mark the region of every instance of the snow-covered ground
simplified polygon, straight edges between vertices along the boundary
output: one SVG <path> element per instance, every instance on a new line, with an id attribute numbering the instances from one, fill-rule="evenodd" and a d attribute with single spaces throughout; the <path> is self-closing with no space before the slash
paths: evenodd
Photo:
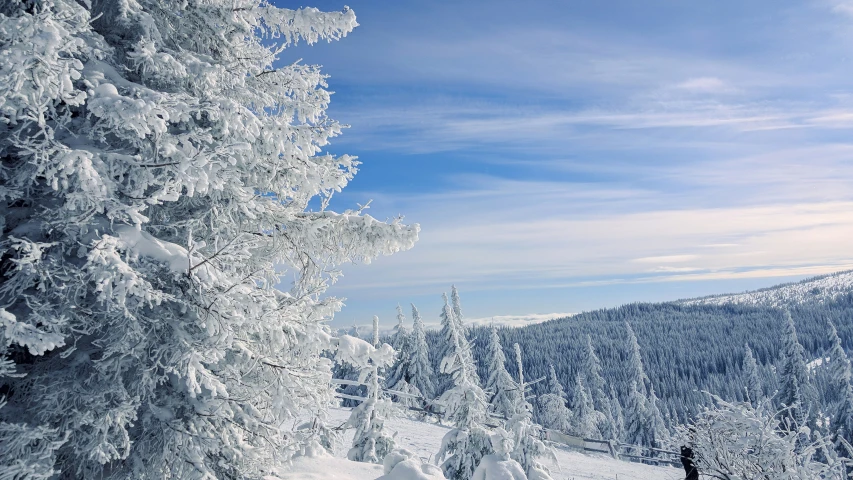
<path id="1" fill-rule="evenodd" d="M 775 286 L 770 288 L 736 294 L 721 295 L 682 300 L 676 302 L 687 305 L 713 305 L 734 304 L 755 306 L 759 305 L 775 307 L 807 302 L 823 302 L 834 299 L 853 290 L 853 271 L 846 271 L 805 280 L 800 282 Z"/>
<path id="2" fill-rule="evenodd" d="M 602 454 L 589 454 L 558 448 L 555 451 L 559 466 L 547 459 L 546 464 L 551 470 L 552 476 L 555 480 L 679 480 L 684 478 L 683 470 L 670 467 L 653 466 L 617 460 Z M 344 460 L 352 438 L 352 431 L 348 431 L 340 443 L 333 458 L 309 458 L 297 459 L 289 469 L 277 476 L 283 480 L 371 480 L 383 475 L 382 466 L 351 462 Z M 433 457 L 438 450 L 443 436 L 448 431 L 448 427 L 401 417 L 392 419 L 386 425 L 391 432 L 396 432 L 396 441 L 398 446 L 413 451 L 425 461 L 434 462 Z M 333 425 L 343 424 L 349 416 L 349 409 L 333 408 L 330 412 L 330 420 Z"/>

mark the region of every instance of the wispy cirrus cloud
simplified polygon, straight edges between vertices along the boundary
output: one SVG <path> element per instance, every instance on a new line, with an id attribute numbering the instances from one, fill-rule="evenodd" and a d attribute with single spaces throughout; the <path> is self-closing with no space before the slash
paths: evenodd
<path id="1" fill-rule="evenodd" d="M 625 300 L 626 285 L 651 285 L 671 293 L 680 285 L 811 275 L 849 267 L 853 261 L 846 244 L 853 231 L 853 99 L 849 80 L 853 75 L 850 1 L 824 1 L 788 4 L 726 0 L 712 4 L 668 4 L 666 8 L 639 2 L 537 2 L 522 10 L 510 1 L 402 3 L 386 6 L 355 0 L 361 28 L 341 43 L 340 55 L 318 59 L 331 68 L 332 116 L 354 126 L 331 149 L 359 154 L 366 168 L 336 201 L 349 206 L 373 197 L 373 213 L 381 218 L 403 213 L 424 227 L 418 247 L 367 267 L 348 268 L 334 291 L 350 298 L 349 312 L 365 312 L 374 305 L 437 297 L 455 281 L 463 290 L 471 315 L 481 318 L 508 313 L 577 311 L 572 291 L 596 289 L 607 304 Z"/>

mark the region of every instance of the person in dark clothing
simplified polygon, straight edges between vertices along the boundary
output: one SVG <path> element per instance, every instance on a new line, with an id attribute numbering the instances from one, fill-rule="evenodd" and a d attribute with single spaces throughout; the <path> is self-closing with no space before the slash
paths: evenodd
<path id="1" fill-rule="evenodd" d="M 681 446 L 681 452 L 680 456 L 681 462 L 685 470 L 686 474 L 685 480 L 699 480 L 699 475 L 697 470 L 694 464 L 694 452 L 690 447 L 686 446 Z"/>

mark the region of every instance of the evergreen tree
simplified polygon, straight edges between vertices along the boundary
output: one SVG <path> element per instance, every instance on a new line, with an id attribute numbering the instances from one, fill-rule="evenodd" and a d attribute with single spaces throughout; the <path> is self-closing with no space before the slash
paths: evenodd
<path id="1" fill-rule="evenodd" d="M 434 398 L 433 374 L 432 365 L 429 356 L 429 347 L 426 340 L 426 334 L 423 322 L 416 307 L 412 304 L 413 329 L 410 338 L 410 345 L 409 382 L 412 387 L 417 389 L 426 399 L 430 399 Z"/>
<path id="2" fill-rule="evenodd" d="M 664 448 L 669 447 L 670 437 L 668 426 L 659 408 L 659 400 L 656 394 L 654 387 L 650 387 L 649 393 L 647 413 L 648 413 L 648 428 L 646 434 L 646 440 L 644 444 L 651 447 Z"/>
<path id="3" fill-rule="evenodd" d="M 648 446 L 646 443 L 647 433 L 649 429 L 647 400 L 637 387 L 637 383 L 632 380 L 624 409 L 624 438 L 626 443 L 644 446 Z"/>
<path id="4" fill-rule="evenodd" d="M 548 390 L 549 392 L 539 397 L 540 422 L 543 427 L 565 433 L 569 431 L 570 427 L 570 421 L 572 413 L 566 405 L 567 396 L 562 386 L 559 382 L 553 365 L 549 365 Z"/>
<path id="5" fill-rule="evenodd" d="M 462 331 L 466 334 L 467 338 L 467 332 L 464 323 L 464 319 L 461 308 L 461 302 L 459 294 L 457 289 L 454 284 L 451 287 L 451 298 L 453 317 Z"/>
<path id="6" fill-rule="evenodd" d="M 575 435 L 587 438 L 600 438 L 599 426 L 604 420 L 604 415 L 600 412 L 596 411 L 594 405 L 592 398 L 587 389 L 584 376 L 579 373 L 576 377 L 576 382 L 573 390 L 572 407 L 572 413 L 570 431 Z"/>
<path id="7" fill-rule="evenodd" d="M 541 426 L 532 421 L 532 407 L 523 393 L 516 396 L 515 414 L 506 422 L 507 428 L 512 435 L 513 447 L 509 457 L 519 463 L 526 474 L 530 478 L 535 478 L 543 480 L 550 479 L 547 469 L 539 463 L 538 458 L 550 453 L 553 458 L 553 452 L 540 440 L 541 432 Z M 519 344 L 515 343 L 513 347 L 515 352 L 519 391 L 524 392 L 524 373 L 522 362 L 522 353 Z"/>
<path id="8" fill-rule="evenodd" d="M 347 425 L 355 428 L 352 446 L 346 456 L 353 461 L 373 463 L 381 463 L 387 454 L 394 449 L 395 443 L 392 436 L 388 435 L 384 428 L 385 420 L 393 410 L 392 402 L 384 397 L 380 384 L 380 370 L 394 362 L 395 352 L 387 343 L 377 348 L 358 338 L 345 335 L 338 338 L 337 360 L 342 363 L 349 363 L 360 371 L 358 382 L 367 385 L 367 397 L 363 402 L 352 410 Z M 378 333 L 378 322 L 374 322 L 374 339 Z"/>
<path id="9" fill-rule="evenodd" d="M 521 388 L 513 379 L 506 369 L 505 364 L 506 359 L 501 345 L 497 329 L 493 326 L 491 330 L 487 353 L 487 370 L 489 374 L 485 389 L 489 397 L 490 411 L 509 419 L 517 413 L 516 408 L 520 403 L 519 397 L 522 395 Z"/>
<path id="10" fill-rule="evenodd" d="M 853 382 L 851 382 L 851 366 L 847 355 L 842 346 L 834 325 L 830 320 L 829 325 L 830 333 L 829 370 L 832 381 L 829 387 L 832 391 L 831 398 L 839 399 L 838 403 L 830 408 L 831 413 L 829 429 L 832 441 L 839 456 L 850 458 L 853 453 L 847 449 L 853 445 Z"/>
<path id="11" fill-rule="evenodd" d="M 745 392 L 749 401 L 754 404 L 763 399 L 763 390 L 758 369 L 758 365 L 748 344 L 746 344 L 742 369 L 745 388 Z"/>
<path id="12" fill-rule="evenodd" d="M 789 424 L 806 425 L 811 407 L 810 394 L 809 372 L 806 364 L 804 350 L 798 340 L 796 329 L 790 313 L 785 311 L 786 325 L 785 336 L 783 340 L 782 359 L 781 367 L 779 372 L 780 388 L 778 395 L 778 400 L 780 404 L 789 408 L 788 413 L 790 420 Z"/>
<path id="13" fill-rule="evenodd" d="M 638 340 L 629 322 L 624 322 L 628 333 L 629 352 L 628 367 L 630 380 L 636 383 L 637 390 L 644 396 L 648 393 L 646 385 L 649 380 L 644 368 Z"/>
<path id="14" fill-rule="evenodd" d="M 389 389 L 394 391 L 412 395 L 422 396 L 422 393 L 416 387 L 411 384 L 412 375 L 411 371 L 412 367 L 412 344 L 410 334 L 404 324 L 405 320 L 405 316 L 402 311 L 402 309 L 398 304 L 397 309 L 397 316 L 398 324 L 395 328 L 394 334 L 392 338 L 392 345 L 397 353 L 395 364 L 386 372 L 386 384 Z M 398 402 L 406 406 L 413 406 L 420 405 L 422 402 L 417 399 L 408 396 L 392 394 L 392 398 L 396 398 Z"/>
<path id="15" fill-rule="evenodd" d="M 830 348 L 827 354 L 827 362 L 828 375 L 830 382 L 827 388 L 826 397 L 833 401 L 843 398 L 848 387 L 851 383 L 851 366 L 847 354 L 843 348 L 835 326 L 831 321 L 828 321 Z"/>
<path id="16" fill-rule="evenodd" d="M 449 480 L 467 480 L 471 478 L 481 459 L 492 452 L 491 440 L 485 426 L 488 405 L 485 393 L 480 386 L 476 373 L 470 346 L 464 334 L 456 323 L 452 321 L 453 315 L 445 294 L 445 302 L 442 319 L 447 321 L 447 337 L 451 350 L 441 361 L 441 372 L 451 378 L 453 386 L 442 394 L 438 402 L 444 406 L 446 417 L 456 426 L 444 436 L 437 458 L 443 459 L 442 468 Z"/>
<path id="17" fill-rule="evenodd" d="M 613 421 L 609 398 L 604 392 L 605 382 L 601 374 L 601 367 L 599 359 L 592 344 L 591 336 L 587 335 L 582 367 L 587 393 L 591 396 L 595 410 L 599 412 L 603 415 L 603 419 L 599 424 L 600 438 L 613 438 L 612 425 Z"/>
<path id="18" fill-rule="evenodd" d="M 398 322 L 394 329 L 391 345 L 398 353 L 403 349 L 407 348 L 406 345 L 409 340 L 410 333 L 405 324 L 406 318 L 402 310 L 402 308 L 398 303 L 397 308 L 397 313 L 396 317 Z"/>
<path id="19" fill-rule="evenodd" d="M 282 426 L 293 416 L 316 412 L 331 403 L 330 362 L 320 355 L 331 343 L 327 323 L 342 302 L 323 296 L 339 265 L 411 248 L 419 228 L 379 222 L 357 210 L 338 214 L 326 209 L 332 193 L 345 187 L 358 169 L 355 157 L 326 154 L 328 143 L 343 127 L 325 115 L 330 96 L 319 67 L 296 62 L 275 68 L 280 53 L 300 40 L 309 43 L 342 38 L 358 25 L 351 10 L 327 14 L 312 8 L 280 9 L 263 0 L 207 0 L 202 2 L 45 0 L 0 2 L 0 190 L 1 324 L 5 333 L 0 345 L 0 389 L 6 397 L 0 412 L 0 478 L 15 478 L 12 464 L 32 464 L 35 478 L 261 478 L 303 447 Z"/>
<path id="20" fill-rule="evenodd" d="M 611 440 L 620 441 L 624 440 L 625 430 L 625 419 L 620 401 L 612 383 L 610 396 L 612 417 L 612 435 Z"/>

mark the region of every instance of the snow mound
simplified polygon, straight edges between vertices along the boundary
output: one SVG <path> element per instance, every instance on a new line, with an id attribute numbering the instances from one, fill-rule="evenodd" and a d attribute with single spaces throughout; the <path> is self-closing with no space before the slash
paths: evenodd
<path id="1" fill-rule="evenodd" d="M 382 466 L 369 463 L 355 462 L 342 458 L 327 456 L 305 457 L 294 457 L 291 466 L 284 469 L 274 476 L 266 476 L 263 480 L 364 480 L 375 479 L 383 474 Z"/>
<path id="2" fill-rule="evenodd" d="M 376 480 L 446 480 L 440 468 L 434 465 L 423 463 L 419 457 L 414 453 L 406 449 L 397 449 L 388 454 L 384 461 L 384 473 L 386 474 Z"/>
<path id="3" fill-rule="evenodd" d="M 520 464 L 514 460 L 508 459 L 504 459 L 495 455 L 485 455 L 482 459 L 473 475 L 472 480 L 528 480 Z"/>

